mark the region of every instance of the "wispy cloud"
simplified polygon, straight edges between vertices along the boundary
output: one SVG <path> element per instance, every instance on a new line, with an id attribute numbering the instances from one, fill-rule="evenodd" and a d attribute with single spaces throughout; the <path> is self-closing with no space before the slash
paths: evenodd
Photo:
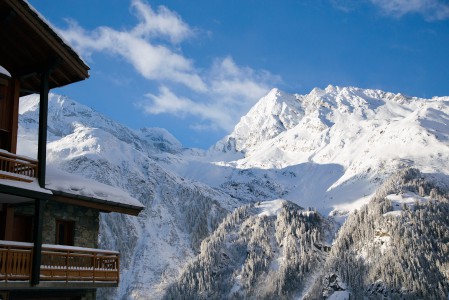
<path id="1" fill-rule="evenodd" d="M 361 3 L 362 5 L 362 1 L 358 0 L 330 0 L 330 3 L 336 8 L 345 12 L 350 12 L 354 10 L 360 6 Z"/>
<path id="2" fill-rule="evenodd" d="M 156 37 L 164 36 L 168 37 L 173 43 L 181 42 L 183 40 L 192 36 L 194 31 L 186 24 L 182 21 L 181 17 L 164 6 L 159 6 L 157 12 L 153 11 L 150 6 L 143 2 L 138 0 L 133 0 L 132 5 L 140 22 L 133 30 L 133 34 L 139 36 L 158 36 Z"/>
<path id="3" fill-rule="evenodd" d="M 192 124 L 191 128 L 199 130 L 212 129 L 223 129 L 227 131 L 231 130 L 243 113 L 247 111 L 254 103 L 270 89 L 268 82 L 273 83 L 277 83 L 281 81 L 280 77 L 272 75 L 264 71 L 257 72 L 248 67 L 238 67 L 230 56 L 222 59 L 217 59 L 206 76 L 208 88 L 207 92 L 199 94 L 194 94 L 193 97 L 187 97 L 177 96 L 168 86 L 160 86 L 158 94 L 147 93 L 146 99 L 137 104 L 148 113 L 153 114 L 167 113 L 179 116 L 194 116 L 205 122 Z"/>
<path id="4" fill-rule="evenodd" d="M 238 66 L 230 56 L 222 58 L 216 58 L 209 68 L 199 70 L 195 66 L 195 61 L 182 54 L 180 44 L 184 41 L 195 36 L 195 30 L 185 23 L 180 16 L 162 5 L 155 10 L 143 0 L 133 0 L 131 5 L 138 22 L 134 27 L 126 30 L 119 30 L 104 26 L 88 31 L 74 21 L 68 21 L 68 28 L 59 30 L 62 36 L 86 57 L 91 57 L 95 53 L 108 53 L 125 60 L 142 76 L 147 79 L 159 83 L 160 88 L 157 93 L 151 92 L 144 96 L 144 100 L 138 104 L 147 114 L 172 114 L 180 117 L 195 116 L 208 124 L 198 123 L 192 126 L 197 129 L 212 128 L 231 129 L 242 113 L 248 110 L 257 100 L 267 92 L 273 83 L 278 83 L 281 78 L 264 71 L 256 71 L 249 67 Z M 178 94 L 179 83 L 188 89 L 188 96 Z"/>
<path id="5" fill-rule="evenodd" d="M 380 8 L 383 13 L 388 16 L 400 18 L 401 17 L 408 14 L 419 14 L 429 21 L 433 21 L 449 19 L 449 3 L 445 0 L 366 0 L 362 1 L 354 0 L 329 0 L 333 6 L 345 12 L 349 12 L 359 8 L 364 3 L 370 3 Z"/>
<path id="6" fill-rule="evenodd" d="M 393 16 L 400 17 L 407 14 L 413 13 L 417 13 L 422 15 L 428 20 L 441 20 L 449 18 L 449 5 L 447 1 L 435 0 L 369 0 L 374 4 L 380 7 L 384 13 L 388 14 Z"/>
<path id="7" fill-rule="evenodd" d="M 222 102 L 212 101 L 210 102 L 206 101 L 204 102 L 194 101 L 186 97 L 178 96 L 166 86 L 161 86 L 157 95 L 150 93 L 146 95 L 146 99 L 139 104 L 148 114 L 157 114 L 166 113 L 182 117 L 189 115 L 196 116 L 209 123 L 208 127 L 212 128 L 216 126 L 223 129 L 230 129 L 230 125 L 233 121 L 232 113 L 235 113 L 234 108 L 231 107 Z M 204 129 L 205 125 L 200 128 Z M 195 126 L 199 128 L 197 123 Z"/>
<path id="8" fill-rule="evenodd" d="M 158 28 L 154 29 L 155 24 L 150 26 L 147 21 L 140 23 L 135 27 L 129 31 L 119 31 L 109 27 L 99 27 L 92 31 L 88 32 L 74 21 L 70 21 L 68 29 L 59 29 L 60 33 L 79 51 L 85 56 L 90 57 L 93 52 L 106 52 L 117 55 L 130 63 L 140 75 L 150 80 L 167 80 L 183 84 L 194 90 L 201 91 L 205 91 L 207 87 L 197 73 L 193 66 L 193 62 L 171 49 L 169 45 L 156 44 L 151 41 L 151 37 L 157 34 L 177 40 L 191 32 L 192 32 L 187 25 L 181 27 L 181 21 L 177 21 L 179 29 L 163 29 L 170 26 L 173 21 L 169 21 L 165 23 L 161 21 L 152 21 L 157 24 Z M 155 14 L 149 5 L 141 3 L 138 7 L 140 14 Z M 175 16 L 167 13 L 167 8 L 161 9 L 171 20 Z"/>

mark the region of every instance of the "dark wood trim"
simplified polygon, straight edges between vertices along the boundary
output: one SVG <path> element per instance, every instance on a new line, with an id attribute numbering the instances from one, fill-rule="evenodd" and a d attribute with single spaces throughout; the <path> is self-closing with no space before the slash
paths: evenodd
<path id="1" fill-rule="evenodd" d="M 11 133 L 10 144 L 10 152 L 14 153 L 15 154 L 17 150 L 17 143 L 18 127 L 19 105 L 20 81 L 15 78 L 14 77 L 11 81 L 11 86 L 10 90 L 12 99 L 11 116 L 11 122 L 10 129 L 11 127 L 10 135 Z"/>
<path id="2" fill-rule="evenodd" d="M 11 240 L 13 239 L 14 223 L 14 207 L 11 206 L 7 204 L 6 204 L 3 206 L 5 210 L 5 240 Z"/>
<path id="3" fill-rule="evenodd" d="M 35 202 L 34 220 L 33 233 L 33 239 L 34 243 L 32 265 L 31 278 L 30 285 L 35 285 L 39 284 L 40 280 L 40 275 L 42 252 L 42 232 L 43 218 L 44 200 L 36 199 Z"/>
<path id="4" fill-rule="evenodd" d="M 47 131 L 48 111 L 48 99 L 49 87 L 48 83 L 49 77 L 49 71 L 41 73 L 41 84 L 39 114 L 39 122 L 38 145 L 38 179 L 39 185 L 43 188 L 45 188 L 46 162 Z"/>
<path id="5" fill-rule="evenodd" d="M 26 300 L 70 300 L 91 299 L 85 297 L 89 293 L 95 295 L 95 290 L 91 290 L 77 289 L 77 290 L 65 288 L 61 289 L 36 289 L 36 288 L 25 290 L 15 290 L 10 292 L 11 296 L 11 299 Z"/>
<path id="6" fill-rule="evenodd" d="M 71 49 L 69 45 L 65 44 L 63 40 L 42 20 L 38 15 L 34 16 L 32 10 L 28 7 L 28 4 L 21 1 L 13 0 L 6 0 L 11 7 L 19 14 L 22 19 L 26 21 L 47 44 L 51 46 L 54 51 L 65 61 L 69 64 L 72 69 L 75 70 L 80 78 L 85 78 L 89 77 L 88 72 L 89 68 L 81 59 L 76 52 Z"/>
<path id="7" fill-rule="evenodd" d="M 55 222 L 56 227 L 55 236 L 55 244 L 60 245 L 74 246 L 75 226 L 75 221 L 71 220 L 63 219 L 56 219 Z M 61 225 L 63 225 L 63 232 L 61 232 Z M 61 236 L 62 234 L 62 238 L 61 240 Z"/>
<path id="8" fill-rule="evenodd" d="M 48 289 L 65 289 L 63 290 L 72 289 L 82 289 L 91 288 L 95 289 L 105 287 L 118 287 L 118 282 L 103 282 L 99 281 L 91 282 L 75 282 L 71 281 L 67 282 L 55 281 L 41 281 L 39 285 L 35 286 L 30 285 L 29 281 L 16 282 L 12 281 L 6 282 L 0 282 L 0 290 L 29 290 L 38 291 Z"/>
<path id="9" fill-rule="evenodd" d="M 43 192 L 37 191 L 31 189 L 27 189 L 13 186 L 2 184 L 0 182 L 0 193 L 5 194 L 34 199 L 36 198 L 43 199 L 48 199 L 52 196 L 51 195 Z"/>
<path id="10" fill-rule="evenodd" d="M 52 199 L 58 202 L 74 205 L 87 207 L 97 209 L 103 212 L 116 212 L 136 216 L 139 214 L 142 209 L 137 209 L 135 208 L 115 206 L 107 203 L 103 203 L 93 202 L 93 199 L 85 199 L 75 198 L 63 195 L 53 195 Z"/>

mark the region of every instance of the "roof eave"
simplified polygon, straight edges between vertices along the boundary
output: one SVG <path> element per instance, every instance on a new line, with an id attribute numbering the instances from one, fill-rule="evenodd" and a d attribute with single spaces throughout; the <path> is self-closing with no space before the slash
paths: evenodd
<path id="1" fill-rule="evenodd" d="M 52 199 L 53 200 L 64 203 L 82 206 L 98 209 L 104 212 L 115 212 L 122 213 L 130 215 L 136 216 L 145 208 L 142 206 L 135 206 L 123 203 L 119 203 L 102 199 L 87 196 L 72 194 L 65 192 L 55 190 L 51 190 L 53 194 Z"/>

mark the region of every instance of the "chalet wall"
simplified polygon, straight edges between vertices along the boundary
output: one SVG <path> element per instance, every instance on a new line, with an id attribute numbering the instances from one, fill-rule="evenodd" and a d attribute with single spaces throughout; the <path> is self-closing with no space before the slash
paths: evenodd
<path id="1" fill-rule="evenodd" d="M 45 244 L 55 244 L 56 230 L 56 220 L 59 219 L 71 221 L 75 221 L 74 238 L 74 246 L 92 248 L 97 248 L 98 244 L 99 218 L 99 210 L 94 209 L 51 201 L 47 201 L 44 206 L 43 217 L 43 231 L 42 242 Z M 34 211 L 34 206 L 27 206 L 25 207 L 19 207 L 15 208 L 15 214 L 33 215 Z"/>

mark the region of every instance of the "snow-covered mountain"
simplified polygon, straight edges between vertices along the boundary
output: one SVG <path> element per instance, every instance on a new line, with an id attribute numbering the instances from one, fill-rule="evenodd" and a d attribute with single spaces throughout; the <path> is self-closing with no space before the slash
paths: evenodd
<path id="1" fill-rule="evenodd" d="M 47 164 L 72 173 L 123 189 L 144 204 L 145 208 L 138 218 L 114 213 L 101 215 L 100 232 L 100 247 L 119 250 L 122 254 L 121 261 L 121 281 L 120 288 L 116 290 L 107 289 L 98 294 L 104 298 L 113 299 L 151 295 L 155 298 L 162 293 L 170 282 L 180 271 L 179 266 L 193 258 L 202 240 L 212 232 L 231 209 L 238 207 L 238 203 L 230 197 L 203 184 L 182 178 L 175 174 L 162 168 L 149 156 L 164 153 L 171 155 L 180 151 L 180 143 L 163 129 L 147 129 L 137 132 L 133 131 L 90 109 L 65 97 L 50 94 L 49 105 L 49 142 L 47 146 Z M 32 157 L 36 157 L 37 115 L 39 96 L 33 95 L 21 99 L 20 109 L 19 152 Z"/>
<path id="2" fill-rule="evenodd" d="M 332 210 L 349 211 L 367 202 L 380 184 L 398 169 L 415 167 L 424 172 L 449 174 L 449 97 L 436 97 L 428 100 L 375 90 L 328 86 L 325 90 L 313 89 L 308 95 L 291 95 L 274 88 L 247 113 L 235 127 L 234 131 L 216 144 L 205 157 L 198 157 L 179 164 L 165 166 L 184 176 L 196 179 L 245 201 L 254 201 L 284 198 L 304 207 L 313 206 L 326 215 Z"/>
<path id="3" fill-rule="evenodd" d="M 132 130 L 66 97 L 50 94 L 49 111 L 49 139 L 47 157 L 49 165 L 123 189 L 147 207 L 137 218 L 114 214 L 102 214 L 100 227 L 102 247 L 119 250 L 122 254 L 120 289 L 100 291 L 99 298 L 159 299 L 186 293 L 194 298 L 275 297 L 289 298 L 316 295 L 318 290 L 327 289 L 329 295 L 343 290 L 332 290 L 336 285 L 355 284 L 350 278 L 332 273 L 342 263 L 330 262 L 324 247 L 330 243 L 338 222 L 344 222 L 342 216 L 368 202 L 387 179 L 398 171 L 413 167 L 422 170 L 416 176 L 442 183 L 449 182 L 449 97 L 421 99 L 381 91 L 328 86 L 325 90 L 315 89 L 306 95 L 290 95 L 275 88 L 259 101 L 236 126 L 234 131 L 208 150 L 186 149 L 166 130 L 155 128 Z M 19 153 L 33 157 L 36 153 L 38 96 L 23 97 L 20 104 Z M 422 192 L 424 196 L 444 201 L 448 185 L 440 184 L 439 193 Z M 217 277 L 232 290 L 210 295 L 211 288 L 216 290 Z M 339 234 L 350 242 L 353 229 Z M 304 215 L 315 215 L 316 219 L 310 225 Z M 353 246 L 353 253 L 364 253 L 358 244 Z M 326 262 L 326 273 L 315 272 Z M 391 286 L 394 282 L 387 278 L 381 283 Z M 365 286 L 354 290 L 362 294 Z M 396 193 L 402 195 L 403 190 L 397 189 Z M 276 284 L 264 285 L 267 280 Z M 324 287 L 318 281 L 327 282 Z"/>

